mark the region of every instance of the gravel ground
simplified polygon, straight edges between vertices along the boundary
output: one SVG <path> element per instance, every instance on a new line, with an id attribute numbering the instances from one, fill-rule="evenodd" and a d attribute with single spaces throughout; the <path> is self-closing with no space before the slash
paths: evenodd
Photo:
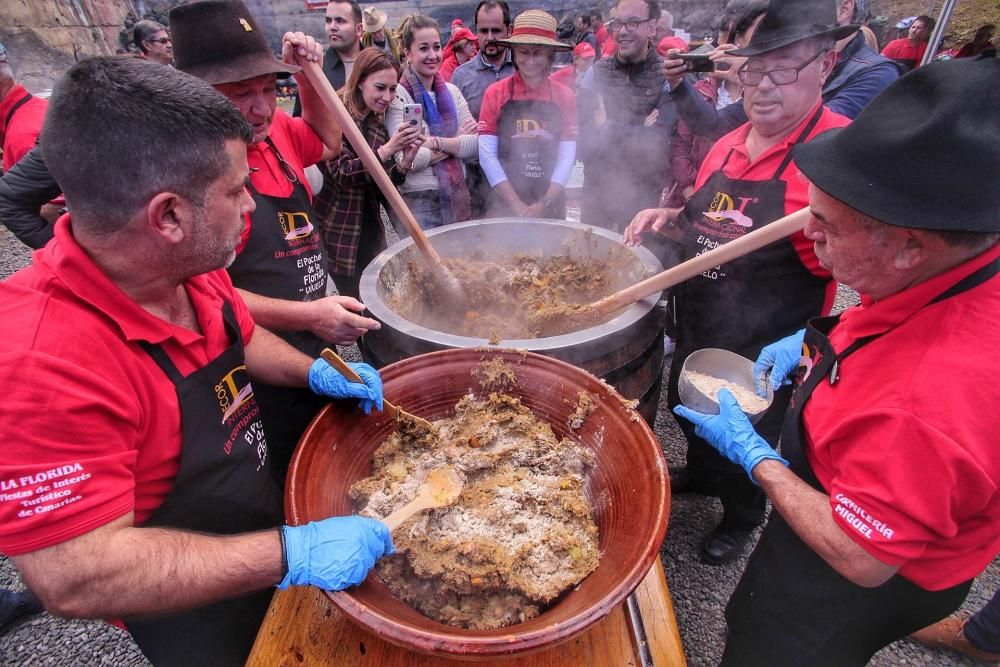
<path id="1" fill-rule="evenodd" d="M 696 666 L 715 665 L 721 656 L 725 630 L 723 609 L 745 563 L 745 558 L 725 566 L 711 566 L 700 563 L 697 553 L 701 539 L 719 520 L 722 512 L 717 500 L 694 495 L 674 497 L 668 533 L 661 552 L 680 630 L 689 663 Z M 126 633 L 99 622 L 66 621 L 44 614 L 19 625 L 0 637 L 0 665 L 34 665 L 57 666 L 101 665 L 126 666 L 148 664 Z M 902 665 L 974 665 L 951 652 L 935 651 L 904 639 L 888 647 L 875 656 L 870 664 L 879 667 Z M 665 405 L 661 404 L 655 428 L 671 467 L 683 465 L 685 454 L 683 439 Z M 0 226 L 0 279 L 30 262 L 29 254 L 4 228 Z M 975 611 L 985 604 L 1000 583 L 1000 562 L 998 558 L 977 581 L 963 607 Z M 0 556 L 0 586 L 19 587 L 23 585 L 10 562 Z M 853 295 L 846 290 L 841 293 L 840 304 L 848 303 Z"/>

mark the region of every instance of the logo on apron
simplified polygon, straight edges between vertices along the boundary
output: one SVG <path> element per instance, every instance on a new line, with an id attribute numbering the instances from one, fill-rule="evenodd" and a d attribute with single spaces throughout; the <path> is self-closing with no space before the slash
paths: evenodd
<path id="1" fill-rule="evenodd" d="M 222 423 L 226 424 L 253 396 L 253 389 L 246 371 L 246 365 L 239 365 L 224 376 L 219 383 L 215 385 L 215 390 L 222 416 Z"/>
<path id="2" fill-rule="evenodd" d="M 709 211 L 702 212 L 703 220 L 695 225 L 698 229 L 707 233 L 731 239 L 740 237 L 754 226 L 754 220 L 745 213 L 748 205 L 758 203 L 758 198 L 739 197 L 738 202 L 731 196 L 723 192 L 716 192 L 709 207 Z"/>
<path id="3" fill-rule="evenodd" d="M 290 241 L 306 237 L 310 235 L 314 229 L 307 212 L 302 211 L 290 212 L 279 211 L 277 215 L 280 224 L 285 235 L 285 240 Z"/>
<path id="4" fill-rule="evenodd" d="M 823 356 L 822 351 L 817 347 L 810 347 L 805 341 L 802 346 L 802 355 L 800 358 L 799 363 L 794 380 L 794 385 L 799 386 L 805 383 L 814 368 L 821 363 Z"/>
<path id="5" fill-rule="evenodd" d="M 515 132 L 511 137 L 512 139 L 519 138 L 535 138 L 539 137 L 548 140 L 552 140 L 555 136 L 548 132 L 541 123 L 533 119 L 520 119 L 515 122 Z"/>

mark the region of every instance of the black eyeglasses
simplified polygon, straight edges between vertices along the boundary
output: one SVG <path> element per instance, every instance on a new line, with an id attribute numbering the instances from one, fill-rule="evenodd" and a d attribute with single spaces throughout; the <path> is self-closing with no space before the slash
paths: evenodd
<path id="1" fill-rule="evenodd" d="M 639 27 L 642 24 L 650 22 L 652 19 L 637 20 L 639 19 L 621 21 L 617 19 L 613 19 L 606 24 L 607 29 L 612 32 L 616 32 L 620 30 L 624 27 L 627 32 L 635 32 Z"/>
<path id="2" fill-rule="evenodd" d="M 299 179 L 296 173 L 289 163 L 275 149 L 275 153 L 279 162 L 279 166 L 283 174 L 288 181 L 293 184 L 298 183 Z"/>
<path id="3" fill-rule="evenodd" d="M 172 39 L 168 37 L 162 38 L 145 40 L 151 43 L 167 44 L 172 42 Z"/>
<path id="4" fill-rule="evenodd" d="M 769 70 L 754 70 L 743 68 L 737 72 L 737 76 L 742 84 L 753 87 L 759 85 L 766 74 L 775 86 L 789 85 L 797 81 L 800 71 L 829 51 L 823 50 L 818 52 L 806 61 L 797 67 L 786 67 Z"/>

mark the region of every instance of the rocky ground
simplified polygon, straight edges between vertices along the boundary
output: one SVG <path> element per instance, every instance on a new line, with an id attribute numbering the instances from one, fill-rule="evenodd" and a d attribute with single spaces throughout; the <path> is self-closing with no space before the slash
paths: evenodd
<path id="1" fill-rule="evenodd" d="M 701 538 L 720 518 L 720 506 L 716 500 L 699 496 L 674 497 L 668 533 L 661 552 L 680 630 L 689 663 L 696 666 L 714 665 L 718 662 L 724 643 L 723 609 L 745 563 L 745 558 L 720 568 L 699 562 L 697 551 Z M 0 665 L 37 665 L 52 666 L 111 665 L 118 667 L 148 664 L 126 633 L 99 622 L 66 621 L 43 614 L 16 627 L 0 637 Z M 952 653 L 931 650 L 904 639 L 878 653 L 870 664 L 879 667 L 902 665 L 973 665 Z M 685 453 L 682 437 L 665 405 L 661 405 L 655 428 L 671 466 L 683 465 Z M 0 227 L 0 279 L 30 262 L 29 254 L 4 228 Z M 1000 584 L 1000 561 L 996 561 L 977 581 L 963 607 L 973 610 L 981 608 Z M 16 571 L 8 560 L 0 557 L 0 586 L 22 587 Z M 839 301 L 847 304 L 853 295 L 844 290 Z"/>

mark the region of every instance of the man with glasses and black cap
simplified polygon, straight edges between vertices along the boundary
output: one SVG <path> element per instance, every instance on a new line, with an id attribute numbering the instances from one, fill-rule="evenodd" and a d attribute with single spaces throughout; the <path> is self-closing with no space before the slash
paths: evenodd
<path id="1" fill-rule="evenodd" d="M 745 88 L 742 102 L 751 121 L 718 140 L 700 167 L 693 194 L 683 209 L 655 209 L 639 212 L 625 233 L 626 243 L 637 244 L 648 231 L 667 231 L 679 245 L 683 259 L 688 259 L 766 225 L 807 205 L 807 187 L 793 161 L 792 149 L 829 129 L 846 125 L 850 120 L 826 109 L 821 101 L 822 87 L 835 62 L 834 43 L 857 30 L 857 26 L 837 26 L 830 0 L 774 0 L 747 47 L 729 52 L 749 58 L 738 74 Z M 808 240 L 801 232 L 756 252 L 718 267 L 674 288 L 674 313 L 679 331 L 668 386 L 669 405 L 678 405 L 678 378 L 685 359 L 694 351 L 705 347 L 723 348 L 754 359 L 766 343 L 796 331 L 807 318 L 829 312 L 837 289 L 828 271 L 819 262 Z M 743 472 L 699 437 L 685 421 L 680 423 L 688 442 L 687 467 L 670 470 L 672 493 L 696 492 L 721 498 L 723 519 L 704 541 L 700 551 L 703 561 L 718 565 L 740 555 L 756 526 L 764 521 L 765 495 Z M 781 390 L 758 426 L 766 438 L 776 445 L 790 392 Z"/>
<path id="2" fill-rule="evenodd" d="M 866 44 L 864 34 L 859 30 L 836 42 L 837 60 L 823 87 L 823 102 L 831 110 L 852 119 L 876 96 L 898 78 L 903 69 L 901 65 L 880 55 Z M 664 57 L 664 72 L 680 117 L 695 135 L 715 140 L 748 120 L 742 104 L 734 103 L 717 110 L 713 104 L 706 102 L 686 78 L 688 73 L 686 62 L 675 57 L 677 50 Z M 842 26 L 862 23 L 868 15 L 867 0 L 835 0 L 836 22 Z M 733 64 L 724 47 L 715 50 L 711 57 L 718 63 Z"/>
<path id="3" fill-rule="evenodd" d="M 674 411 L 697 426 L 696 431 L 757 483 L 773 504 L 772 516 L 727 607 L 728 636 L 722 665 L 864 665 L 881 648 L 959 608 L 976 576 L 1000 553 L 1000 450 L 996 445 L 996 415 L 988 396 L 1000 370 L 994 344 L 1000 321 L 1000 157 L 1000 60 L 933 63 L 901 78 L 866 108 L 852 125 L 794 149 L 796 162 L 809 182 L 810 219 L 804 232 L 820 261 L 837 280 L 862 293 L 862 303 L 837 317 L 813 318 L 804 329 L 764 348 L 756 367 L 775 384 L 794 379 L 796 388 L 781 435 L 781 456 L 756 431 L 727 391 L 720 391 L 720 415 L 704 415 L 679 406 Z"/>

